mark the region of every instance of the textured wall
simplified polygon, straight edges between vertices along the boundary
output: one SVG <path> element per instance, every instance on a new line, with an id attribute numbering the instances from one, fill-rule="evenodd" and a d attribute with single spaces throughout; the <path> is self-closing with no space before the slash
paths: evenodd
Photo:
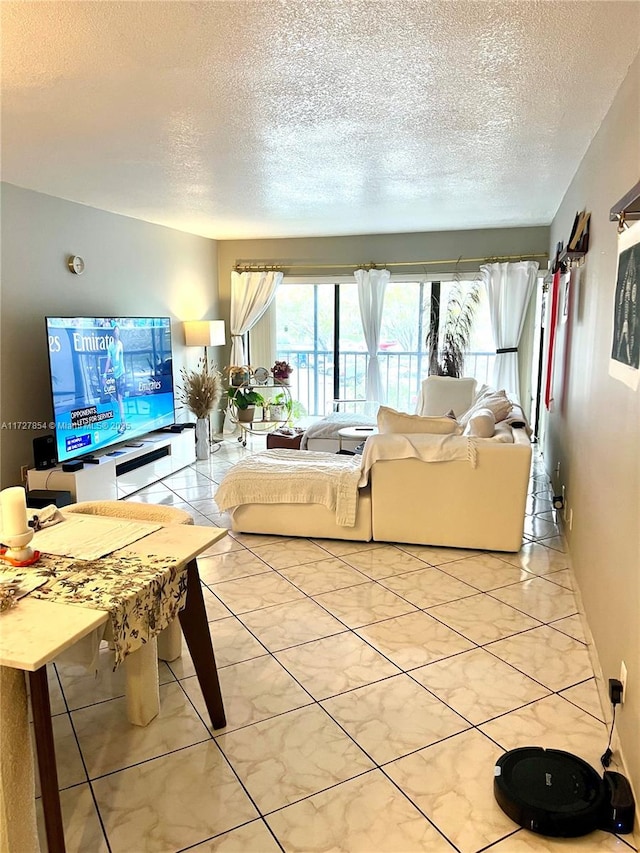
<path id="1" fill-rule="evenodd" d="M 574 288 L 568 337 L 564 337 L 568 327 L 560 327 L 566 354 L 564 391 L 547 423 L 546 464 L 551 473 L 560 462 L 560 475 L 554 485 L 566 484 L 568 505 L 573 509 L 573 530 L 567 532 L 573 566 L 605 679 L 619 676 L 621 659 L 626 662 L 629 678 L 628 696 L 615 721 L 637 794 L 640 788 L 640 395 L 607 375 L 611 349 L 617 260 L 617 226 L 609 221 L 609 208 L 637 182 L 640 174 L 640 56 L 635 60 L 608 114 L 586 154 L 554 220 L 551 231 L 551 245 L 568 238 L 576 211 L 585 208 L 592 212 L 590 251 Z"/>
<path id="2" fill-rule="evenodd" d="M 183 331 L 178 320 L 217 317 L 217 244 L 210 240 L 39 194 L 2 183 L 2 280 L 0 326 L 2 378 L 0 389 L 0 422 L 50 421 L 51 410 L 44 317 L 48 315 L 173 316 L 174 374 L 185 356 Z M 21 464 L 33 465 L 32 439 L 42 431 L 0 429 L 1 487 L 18 483 Z M 69 272 L 65 263 L 69 254 L 80 254 L 86 262 L 86 272 L 79 277 Z"/>
<path id="3" fill-rule="evenodd" d="M 216 239 L 397 232 L 548 224 L 637 49 L 640 10 L 638 2 L 471 0 L 244 0 L 240 2 L 76 2 L 1 2 L 3 176 L 14 184 Z"/>

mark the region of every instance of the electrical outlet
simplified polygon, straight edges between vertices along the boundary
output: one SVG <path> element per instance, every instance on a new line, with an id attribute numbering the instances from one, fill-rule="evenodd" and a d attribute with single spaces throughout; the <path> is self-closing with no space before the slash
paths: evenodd
<path id="1" fill-rule="evenodd" d="M 27 474 L 29 469 L 29 465 L 21 465 L 20 469 L 21 482 L 25 487 L 27 483 Z"/>
<path id="2" fill-rule="evenodd" d="M 568 522 L 569 526 L 569 531 L 573 530 L 572 529 L 573 523 L 573 509 L 570 509 L 569 512 Z"/>
<path id="3" fill-rule="evenodd" d="M 622 685 L 622 691 L 621 704 L 624 704 L 625 699 L 626 695 L 627 685 L 627 669 L 626 665 L 624 661 L 622 661 L 620 671 L 620 681 Z"/>

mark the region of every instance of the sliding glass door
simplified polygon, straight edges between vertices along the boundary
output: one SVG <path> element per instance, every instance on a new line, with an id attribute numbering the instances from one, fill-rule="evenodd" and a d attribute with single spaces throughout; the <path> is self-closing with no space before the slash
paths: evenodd
<path id="1" fill-rule="evenodd" d="M 291 378 L 293 399 L 299 400 L 308 415 L 324 415 L 331 411 L 333 400 L 364 400 L 368 355 L 360 318 L 357 284 L 353 281 L 321 283 L 289 283 L 285 280 L 278 290 L 275 301 L 277 358 L 286 360 L 295 368 Z M 421 382 L 429 373 L 429 356 L 426 340 L 431 328 L 441 341 L 453 288 L 469 288 L 473 282 L 413 280 L 392 280 L 387 287 L 379 348 L 379 362 L 388 405 L 407 412 L 414 412 Z M 463 373 L 485 383 L 490 378 L 495 357 L 484 287 L 481 289 Z M 345 408 L 359 409 L 353 404 Z"/>
<path id="2" fill-rule="evenodd" d="M 289 284 L 285 282 L 278 289 L 275 300 L 276 322 L 276 340 L 277 358 L 289 362 L 294 369 L 290 379 L 292 398 L 300 403 L 308 415 L 323 415 L 331 410 L 334 396 L 334 329 L 335 317 L 334 306 L 335 286 L 331 284 Z"/>

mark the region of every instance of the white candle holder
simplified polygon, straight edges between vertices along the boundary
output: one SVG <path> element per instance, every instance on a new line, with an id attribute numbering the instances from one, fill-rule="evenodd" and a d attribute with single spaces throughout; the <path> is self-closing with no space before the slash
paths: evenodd
<path id="1" fill-rule="evenodd" d="M 10 535 L 2 534 L 2 540 L 8 547 L 4 556 L 10 560 L 18 562 L 25 562 L 33 560 L 34 552 L 28 543 L 32 540 L 34 533 L 32 529 L 28 529 L 27 531 L 21 534 Z"/>

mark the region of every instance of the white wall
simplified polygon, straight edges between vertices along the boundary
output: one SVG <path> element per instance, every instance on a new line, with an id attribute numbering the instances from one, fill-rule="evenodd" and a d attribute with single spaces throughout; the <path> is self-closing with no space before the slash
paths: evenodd
<path id="1" fill-rule="evenodd" d="M 617 228 L 609 219 L 609 209 L 640 179 L 640 55 L 634 62 L 610 110 L 581 163 L 551 227 L 551 246 L 569 237 L 576 210 L 591 210 L 591 241 L 586 263 L 575 279 L 569 325 L 560 328 L 560 346 L 565 348 L 564 390 L 548 420 L 545 453 L 549 474 L 560 464 L 560 476 L 554 478 L 556 488 L 566 485 L 568 505 L 573 511 L 573 530 L 566 530 L 572 562 L 605 679 L 619 676 L 621 660 L 627 664 L 629 680 L 625 704 L 618 711 L 616 724 L 636 793 L 640 791 L 640 395 L 607 375 L 612 342 L 613 310 L 617 261 Z"/>
<path id="2" fill-rule="evenodd" d="M 0 303 L 0 419 L 1 423 L 51 421 L 51 409 L 44 319 L 45 315 L 168 316 L 173 317 L 174 381 L 184 358 L 194 354 L 185 350 L 181 319 L 217 318 L 217 242 L 26 190 L 4 183 L 1 187 L 1 221 L 2 255 Z M 19 483 L 20 465 L 33 465 L 32 440 L 43 431 L 0 429 L 1 487 Z M 67 256 L 74 254 L 84 257 L 87 269 L 80 277 L 67 270 Z"/>

